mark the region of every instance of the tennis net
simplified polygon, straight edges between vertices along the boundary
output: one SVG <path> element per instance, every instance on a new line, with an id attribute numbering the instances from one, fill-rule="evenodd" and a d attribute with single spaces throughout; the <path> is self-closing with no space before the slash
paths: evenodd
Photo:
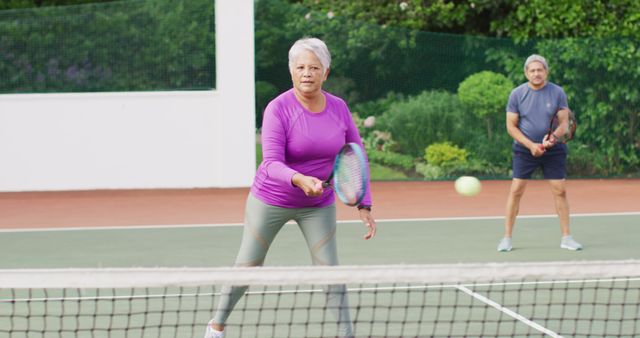
<path id="1" fill-rule="evenodd" d="M 207 323 L 214 315 L 221 285 L 248 285 L 248 291 L 239 301 L 226 323 L 227 337 L 338 337 L 338 316 L 330 307 L 331 286 L 343 285 L 346 295 L 349 324 L 355 337 L 640 337 L 640 260 L 619 261 L 365 266 L 228 268 L 145 268 L 0 270 L 0 337 L 202 337 Z"/>

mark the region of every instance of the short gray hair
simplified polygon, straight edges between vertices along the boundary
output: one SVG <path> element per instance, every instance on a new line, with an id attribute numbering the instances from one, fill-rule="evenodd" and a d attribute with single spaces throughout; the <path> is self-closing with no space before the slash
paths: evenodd
<path id="1" fill-rule="evenodd" d="M 331 60 L 331 56 L 329 51 L 325 43 L 321 40 L 317 38 L 308 37 L 297 40 L 290 49 L 288 54 L 289 62 L 289 68 L 291 69 L 295 61 L 295 60 L 302 51 L 310 51 L 315 54 L 320 61 L 324 70 L 330 69 Z"/>
<path id="2" fill-rule="evenodd" d="M 548 66 L 547 62 L 545 58 L 541 56 L 536 54 L 531 54 L 526 60 L 524 66 L 524 70 L 526 71 L 528 67 L 529 64 L 533 62 L 540 62 L 546 70 L 548 70 Z"/>

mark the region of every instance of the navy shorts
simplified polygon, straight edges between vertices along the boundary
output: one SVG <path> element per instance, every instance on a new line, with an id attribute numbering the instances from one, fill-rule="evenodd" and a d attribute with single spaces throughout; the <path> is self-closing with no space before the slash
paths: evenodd
<path id="1" fill-rule="evenodd" d="M 518 145 L 514 145 L 512 153 L 512 160 L 513 178 L 524 179 L 530 179 L 533 173 L 537 168 L 541 168 L 544 179 L 566 179 L 566 168 L 567 150 L 565 145 L 558 145 L 549 150 L 543 155 L 539 157 L 534 157 L 529 150 Z"/>

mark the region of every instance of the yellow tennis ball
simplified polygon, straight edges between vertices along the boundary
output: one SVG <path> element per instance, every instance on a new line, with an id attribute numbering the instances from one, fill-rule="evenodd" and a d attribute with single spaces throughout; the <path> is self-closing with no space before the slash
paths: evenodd
<path id="1" fill-rule="evenodd" d="M 470 176 L 462 176 L 455 180 L 455 190 L 460 194 L 464 196 L 474 196 L 480 193 L 481 189 L 481 183 L 476 177 Z"/>

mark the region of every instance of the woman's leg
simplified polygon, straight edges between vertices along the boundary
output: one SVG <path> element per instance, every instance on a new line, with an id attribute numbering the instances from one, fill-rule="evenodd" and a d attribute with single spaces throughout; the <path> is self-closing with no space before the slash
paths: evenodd
<path id="1" fill-rule="evenodd" d="M 262 266 L 268 250 L 276 235 L 285 223 L 291 219 L 295 213 L 295 209 L 281 208 L 267 205 L 250 195 L 247 199 L 245 211 L 245 219 L 243 235 L 240 247 L 236 259 L 235 266 L 241 266 L 245 267 L 256 266 Z M 234 307 L 247 290 L 247 286 L 224 286 L 221 291 L 221 295 L 213 322 L 212 328 L 220 331 L 224 329 L 224 324 Z"/>
<path id="2" fill-rule="evenodd" d="M 333 266 L 338 264 L 336 236 L 336 230 L 337 226 L 335 205 L 323 208 L 309 208 L 301 209 L 295 219 L 299 225 L 309 248 L 312 259 L 314 265 L 328 265 Z M 327 296 L 327 307 L 332 313 L 338 322 L 339 333 L 340 337 L 353 337 L 353 332 L 350 318 L 347 291 L 345 285 L 330 285 L 325 288 Z"/>

